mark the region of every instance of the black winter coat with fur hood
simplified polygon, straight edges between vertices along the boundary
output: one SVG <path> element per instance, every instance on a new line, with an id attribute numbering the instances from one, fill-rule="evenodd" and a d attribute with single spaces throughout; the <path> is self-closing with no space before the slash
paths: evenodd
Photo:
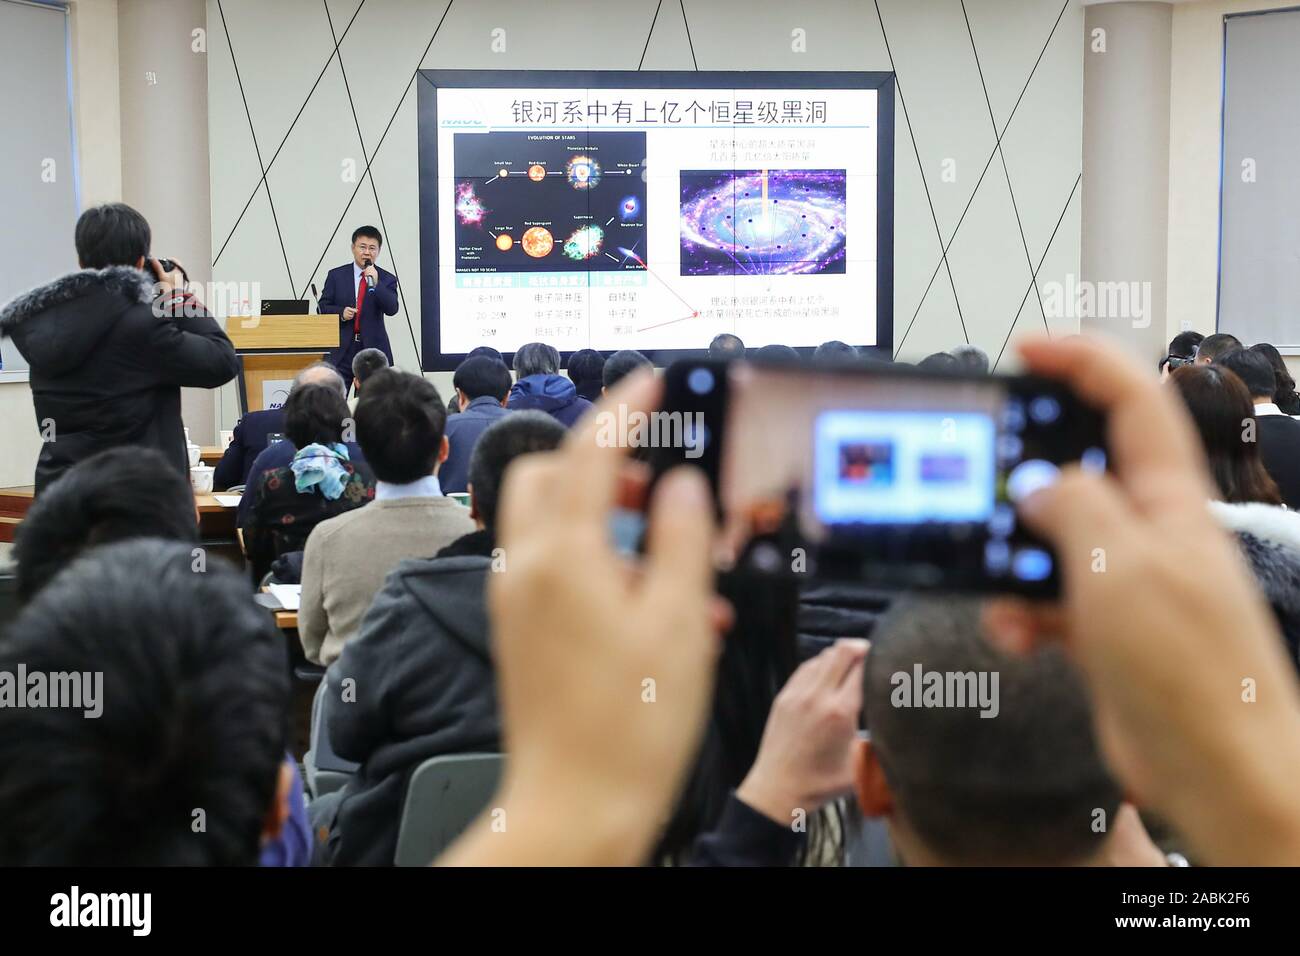
<path id="1" fill-rule="evenodd" d="M 133 445 L 158 449 L 188 480 L 188 464 L 181 413 L 180 387 L 217 388 L 238 374 L 238 359 L 231 343 L 217 323 L 201 307 L 179 310 L 175 317 L 158 316 L 152 307 L 152 281 L 143 271 L 128 266 L 74 272 L 14 299 L 0 311 L 0 335 L 9 336 L 28 363 L 38 429 L 44 439 L 35 474 L 36 495 L 75 463 L 108 448 Z"/>

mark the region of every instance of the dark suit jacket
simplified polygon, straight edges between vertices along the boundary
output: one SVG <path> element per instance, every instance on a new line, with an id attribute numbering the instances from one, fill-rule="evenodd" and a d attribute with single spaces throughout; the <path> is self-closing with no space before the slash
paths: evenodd
<path id="1" fill-rule="evenodd" d="M 255 459 L 268 445 L 268 437 L 272 434 L 283 434 L 285 416 L 282 408 L 250 411 L 235 425 L 232 441 L 216 466 L 214 474 L 214 488 L 224 489 L 245 483 Z"/>
<path id="2" fill-rule="evenodd" d="M 448 417 L 445 431 L 449 444 L 449 453 L 438 472 L 439 483 L 445 493 L 463 493 L 467 491 L 469 462 L 474 446 L 485 429 L 510 412 L 489 395 L 473 399 L 462 412 Z"/>
<path id="3" fill-rule="evenodd" d="M 1300 421 L 1285 415 L 1258 415 L 1257 420 L 1257 435 L 1261 457 L 1266 470 L 1278 486 L 1284 502 L 1291 510 L 1300 510 Z"/>
<path id="4" fill-rule="evenodd" d="M 354 342 L 353 322 L 341 320 L 344 307 L 355 307 L 357 287 L 353 280 L 354 264 L 350 262 L 328 272 L 318 304 L 319 314 L 338 314 L 340 318 L 340 346 L 326 358 L 344 373 L 345 381 L 350 383 L 352 378 L 350 366 L 352 357 L 364 348 L 377 348 L 384 352 L 391 366 L 393 357 L 384 317 L 397 314 L 399 306 L 397 280 L 394 274 L 376 266 L 379 278 L 375 288 L 367 291 L 361 312 L 361 343 Z"/>

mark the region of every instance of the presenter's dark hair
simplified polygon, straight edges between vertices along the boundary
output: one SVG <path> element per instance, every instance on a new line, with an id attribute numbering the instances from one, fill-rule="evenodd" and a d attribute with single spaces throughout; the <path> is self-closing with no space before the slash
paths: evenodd
<path id="1" fill-rule="evenodd" d="M 112 448 L 84 459 L 43 490 L 17 529 L 14 553 L 19 594 L 25 601 L 32 597 L 84 550 L 130 538 L 152 537 L 193 543 L 199 538 L 192 486 L 159 451 L 137 447 Z"/>
<path id="2" fill-rule="evenodd" d="M 532 342 L 521 346 L 514 354 L 514 368 L 519 379 L 538 374 L 558 374 L 560 359 L 558 351 L 552 346 L 539 342 Z"/>
<path id="3" fill-rule="evenodd" d="M 502 361 L 483 355 L 468 358 L 457 367 L 453 377 L 453 386 L 463 392 L 470 401 L 485 395 L 501 402 L 508 396 L 512 383 L 510 373 Z"/>
<path id="4" fill-rule="evenodd" d="M 516 458 L 526 453 L 552 451 L 562 443 L 567 432 L 552 416 L 540 411 L 523 410 L 513 412 L 496 421 L 483 431 L 471 454 L 468 476 L 475 512 L 489 532 L 494 532 L 501 487 L 508 465 Z"/>
<path id="5" fill-rule="evenodd" d="M 390 366 L 386 355 L 382 350 L 375 348 L 368 348 L 360 351 L 353 359 L 351 365 L 354 377 L 359 385 L 364 385 L 373 374 Z"/>
<path id="6" fill-rule="evenodd" d="M 376 479 L 393 484 L 408 484 L 431 474 L 436 464 L 444 435 L 447 417 L 446 407 L 435 386 L 422 376 L 389 369 L 378 372 L 370 379 L 357 404 L 355 414 L 357 440 Z"/>
<path id="7" fill-rule="evenodd" d="M 1221 500 L 1230 503 L 1256 502 L 1275 505 L 1282 504 L 1279 489 L 1263 466 L 1257 441 L 1247 440 L 1246 429 L 1253 424 L 1254 407 L 1248 389 L 1234 372 L 1215 363 L 1183 366 L 1171 372 L 1169 381 L 1179 392 L 1197 427 Z"/>
<path id="8" fill-rule="evenodd" d="M 578 393 L 582 397 L 592 401 L 599 397 L 603 382 L 603 370 L 607 360 L 600 352 L 590 349 L 584 349 L 574 352 L 568 363 L 567 370 L 569 377 L 574 383 Z"/>
<path id="9" fill-rule="evenodd" d="M 342 395 L 334 388 L 321 384 L 303 384 L 293 387 L 284 405 L 285 419 L 285 434 L 299 451 L 311 443 L 332 444 L 342 441 L 343 423 L 349 416 L 349 409 Z"/>
<path id="10" fill-rule="evenodd" d="M 815 349 L 812 357 L 814 362 L 831 361 L 840 361 L 856 359 L 859 353 L 856 348 L 841 341 L 831 340 L 821 344 Z"/>
<path id="11" fill-rule="evenodd" d="M 635 350 L 628 349 L 615 352 L 604 364 L 602 371 L 602 383 L 604 388 L 611 388 L 628 375 L 638 370 L 645 368 L 652 369 L 654 364 L 643 354 Z"/>
<path id="12" fill-rule="evenodd" d="M 135 266 L 140 258 L 149 256 L 151 241 L 151 229 L 146 219 L 135 209 L 123 203 L 109 203 L 90 208 L 81 214 L 75 228 L 75 244 L 79 262 L 84 269 L 101 269 L 113 266 Z"/>
<path id="13" fill-rule="evenodd" d="M 1245 385 L 1252 399 L 1265 396 L 1271 403 L 1277 389 L 1276 375 L 1266 355 L 1251 349 L 1238 349 L 1222 355 L 1215 363 L 1235 373 Z"/>
<path id="14" fill-rule="evenodd" d="M 283 639 L 268 614 L 251 600 L 244 577 L 214 558 L 197 574 L 191 545 L 139 538 L 89 550 L 42 590 L 0 638 L 0 661 L 25 663 L 29 672 L 103 674 L 93 720 L 90 707 L 0 708 L 0 865 L 7 866 L 243 866 L 256 864 L 266 817 L 275 800 L 287 742 L 289 691 Z"/>
<path id="15" fill-rule="evenodd" d="M 355 230 L 352 235 L 351 242 L 354 245 L 359 238 L 363 237 L 375 239 L 378 244 L 382 247 L 383 243 L 383 238 L 378 228 L 372 225 L 363 225 Z"/>

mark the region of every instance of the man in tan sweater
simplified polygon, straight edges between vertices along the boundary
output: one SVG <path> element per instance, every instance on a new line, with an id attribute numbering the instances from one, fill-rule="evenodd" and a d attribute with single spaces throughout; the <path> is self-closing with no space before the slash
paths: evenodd
<path id="1" fill-rule="evenodd" d="M 320 523 L 307 540 L 303 563 L 299 634 L 307 659 L 327 666 L 338 657 L 345 642 L 357 632 L 360 622 L 387 575 L 403 559 L 429 557 L 453 541 L 476 529 L 468 509 L 442 494 L 436 472 L 449 451 L 445 434 L 446 406 L 434 386 L 423 377 L 387 369 L 370 376 L 355 412 L 356 437 L 378 481 L 373 503 Z"/>

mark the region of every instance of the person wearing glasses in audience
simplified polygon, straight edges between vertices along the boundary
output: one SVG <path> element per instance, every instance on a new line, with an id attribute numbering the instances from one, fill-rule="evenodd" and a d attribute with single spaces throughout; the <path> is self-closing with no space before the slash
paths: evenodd
<path id="1" fill-rule="evenodd" d="M 393 354 L 383 318 L 397 314 L 399 303 L 396 276 L 378 267 L 375 262 L 382 248 L 383 238 L 375 226 L 361 226 L 353 232 L 351 248 L 354 262 L 329 270 L 318 303 L 318 312 L 323 315 L 338 314 L 340 321 L 339 346 L 326 358 L 347 382 L 353 379 L 352 359 L 361 351 L 371 348 L 380 350 L 392 366 Z"/>

